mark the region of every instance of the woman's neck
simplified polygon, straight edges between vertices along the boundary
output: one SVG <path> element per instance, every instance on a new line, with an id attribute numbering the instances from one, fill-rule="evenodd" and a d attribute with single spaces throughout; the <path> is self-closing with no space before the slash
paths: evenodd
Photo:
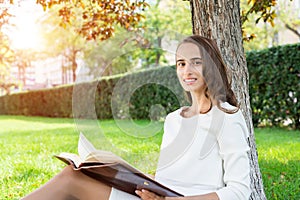
<path id="1" fill-rule="evenodd" d="M 190 108 L 191 110 L 192 111 L 196 113 L 204 113 L 208 112 L 211 108 L 212 106 L 212 102 L 209 98 L 204 95 L 197 97 L 193 97 L 192 95 L 192 104 Z"/>
<path id="2" fill-rule="evenodd" d="M 213 105 L 213 102 L 207 97 L 203 94 L 204 95 L 198 95 L 192 94 L 192 105 L 183 111 L 182 115 L 185 117 L 191 117 L 198 114 L 202 114 L 206 113 L 210 111 Z"/>

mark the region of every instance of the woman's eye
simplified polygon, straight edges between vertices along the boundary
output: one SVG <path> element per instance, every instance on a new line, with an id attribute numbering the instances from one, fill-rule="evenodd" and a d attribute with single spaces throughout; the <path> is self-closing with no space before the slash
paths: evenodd
<path id="1" fill-rule="evenodd" d="M 197 66 L 198 66 L 202 65 L 202 61 L 198 60 L 200 61 L 194 61 L 193 64 Z"/>
<path id="2" fill-rule="evenodd" d="M 185 63 L 183 62 L 178 62 L 177 65 L 177 67 L 184 67 L 185 65 Z"/>

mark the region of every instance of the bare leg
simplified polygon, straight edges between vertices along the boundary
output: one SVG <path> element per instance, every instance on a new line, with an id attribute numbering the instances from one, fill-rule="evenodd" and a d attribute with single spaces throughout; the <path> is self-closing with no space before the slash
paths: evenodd
<path id="1" fill-rule="evenodd" d="M 43 186 L 37 190 L 23 198 L 22 200 L 51 200 L 55 199 L 56 200 L 86 200 L 84 199 L 93 200 L 108 200 L 110 195 L 111 187 L 108 186 L 85 175 L 79 171 L 75 171 L 68 165 L 64 170 L 57 175 Z"/>

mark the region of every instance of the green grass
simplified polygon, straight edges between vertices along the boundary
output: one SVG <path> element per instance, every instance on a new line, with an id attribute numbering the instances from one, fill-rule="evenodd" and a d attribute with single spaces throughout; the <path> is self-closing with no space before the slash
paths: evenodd
<path id="1" fill-rule="evenodd" d="M 258 148 L 259 163 L 263 178 L 265 190 L 268 199 L 281 200 L 300 200 L 300 131 L 290 131 L 282 129 L 268 128 L 263 129 L 255 129 L 256 136 L 257 150 Z"/>
<path id="2" fill-rule="evenodd" d="M 83 130 L 88 138 L 93 141 L 96 147 L 98 148 L 111 150 L 120 155 L 142 170 L 148 173 L 153 173 L 161 140 L 162 130 L 158 132 L 156 130 L 151 137 L 143 137 L 140 135 L 136 137 L 125 134 L 123 130 L 128 128 L 131 122 L 126 122 L 125 125 L 117 126 L 113 120 L 102 121 L 98 124 L 94 121 L 88 120 L 77 122 L 71 119 L 30 117 L 16 116 L 0 116 L 0 158 L 1 164 L 0 171 L 1 177 L 0 182 L 1 188 L 0 195 L 0 199 L 17 199 L 34 190 L 46 182 L 64 167 L 64 163 L 53 157 L 53 155 L 63 152 L 72 152 L 76 153 L 77 149 L 78 131 Z M 281 199 L 296 200 L 300 199 L 300 162 L 300 131 L 290 131 L 282 129 L 256 129 L 256 139 L 259 156 L 259 162 L 263 178 L 266 194 L 268 199 Z M 135 126 L 147 127 L 148 122 L 140 120 Z M 155 163 L 150 166 L 149 163 Z"/>

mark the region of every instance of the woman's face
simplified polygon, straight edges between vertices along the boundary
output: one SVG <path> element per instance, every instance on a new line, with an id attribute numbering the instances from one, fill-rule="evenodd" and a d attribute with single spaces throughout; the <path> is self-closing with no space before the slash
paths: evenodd
<path id="1" fill-rule="evenodd" d="M 198 93 L 202 91 L 206 88 L 206 85 L 202 75 L 202 73 L 203 65 L 202 67 L 203 62 L 200 51 L 197 45 L 196 45 L 192 43 L 182 43 L 177 50 L 176 55 L 176 65 L 177 75 L 182 86 L 184 90 L 191 92 L 195 92 Z"/>

